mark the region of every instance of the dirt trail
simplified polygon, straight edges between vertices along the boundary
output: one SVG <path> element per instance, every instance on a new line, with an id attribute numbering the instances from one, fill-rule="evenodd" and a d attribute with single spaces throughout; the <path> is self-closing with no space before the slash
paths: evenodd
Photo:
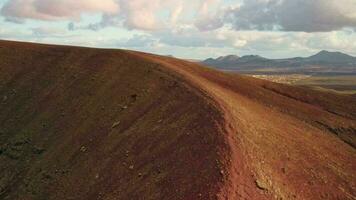
<path id="1" fill-rule="evenodd" d="M 159 63 L 178 73 L 200 88 L 217 102 L 225 115 L 227 135 L 231 148 L 230 179 L 226 182 L 226 186 L 220 195 L 232 199 L 356 199 L 356 158 L 355 149 L 328 131 L 316 126 L 313 121 L 301 120 L 297 113 L 302 111 L 294 110 L 290 113 L 281 112 L 284 108 L 277 103 L 269 105 L 264 104 L 245 93 L 241 84 L 250 84 L 249 81 L 243 81 L 244 77 L 239 77 L 235 83 L 230 83 L 233 87 L 221 83 L 233 75 L 228 75 L 201 68 L 196 64 L 165 58 L 138 54 Z M 355 118 L 350 119 L 336 115 L 332 116 L 324 115 L 313 120 L 325 121 L 330 124 L 351 128 L 355 135 Z M 325 112 L 320 106 L 307 104 L 313 108 L 316 116 Z M 254 93 L 262 92 L 260 88 L 251 86 L 249 92 Z M 272 103 L 283 98 L 274 94 Z M 355 109 L 356 104 L 351 104 L 351 109 Z M 262 84 L 256 80 L 255 85 Z M 293 98 L 289 102 L 293 104 Z"/>

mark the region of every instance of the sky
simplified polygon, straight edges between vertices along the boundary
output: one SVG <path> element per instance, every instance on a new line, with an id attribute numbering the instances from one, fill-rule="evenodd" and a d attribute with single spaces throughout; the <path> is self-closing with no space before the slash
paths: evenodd
<path id="1" fill-rule="evenodd" d="M 237 55 L 259 55 L 270 58 L 281 58 L 303 56 L 308 56 L 322 50 L 339 51 L 356 56 L 356 0 L 0 0 L 0 39 L 56 44 L 109 48 L 131 49 L 165 55 L 172 55 L 179 58 L 202 59 L 232 54 Z"/>

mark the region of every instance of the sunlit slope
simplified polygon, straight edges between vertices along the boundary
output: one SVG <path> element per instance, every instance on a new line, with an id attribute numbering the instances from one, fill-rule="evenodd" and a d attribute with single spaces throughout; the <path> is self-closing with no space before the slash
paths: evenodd
<path id="1" fill-rule="evenodd" d="M 356 139 L 356 100 L 354 96 L 330 94 L 322 92 L 284 85 L 233 74 L 228 74 L 205 68 L 195 64 L 174 59 L 135 53 L 147 59 L 161 64 L 178 73 L 193 85 L 200 88 L 217 102 L 224 115 L 232 154 L 229 173 L 230 183 L 225 186 L 229 188 L 229 199 L 355 199 L 356 191 L 356 153 L 355 149 Z"/>

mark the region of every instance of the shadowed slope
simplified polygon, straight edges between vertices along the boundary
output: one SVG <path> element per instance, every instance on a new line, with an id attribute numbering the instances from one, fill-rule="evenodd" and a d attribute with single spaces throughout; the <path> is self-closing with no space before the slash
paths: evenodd
<path id="1" fill-rule="evenodd" d="M 221 171 L 224 166 L 218 158 L 228 152 L 222 133 L 224 123 L 219 112 L 208 97 L 203 96 L 199 89 L 192 87 L 154 63 L 146 61 L 122 51 L 39 45 L 8 42 L 1 42 L 0 53 L 0 199 L 183 199 L 210 199 L 215 198 L 223 181 Z"/>
<path id="2" fill-rule="evenodd" d="M 0 198 L 9 199 L 314 199 L 354 199 L 356 195 L 355 176 L 356 167 L 355 140 L 356 101 L 355 97 L 329 94 L 216 71 L 185 61 L 136 52 L 39 45 L 8 42 L 1 42 L 0 55 L 0 136 L 0 177 Z"/>

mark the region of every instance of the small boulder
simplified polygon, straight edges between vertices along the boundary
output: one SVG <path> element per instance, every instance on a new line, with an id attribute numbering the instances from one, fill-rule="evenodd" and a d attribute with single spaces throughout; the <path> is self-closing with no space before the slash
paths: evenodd
<path id="1" fill-rule="evenodd" d="M 224 170 L 220 170 L 220 175 L 224 176 L 225 173 Z"/>
<path id="2" fill-rule="evenodd" d="M 122 122 L 118 121 L 114 123 L 113 122 L 112 128 L 115 128 L 120 125 L 120 123 Z"/>
<path id="3" fill-rule="evenodd" d="M 86 152 L 87 148 L 84 146 L 83 145 L 80 149 L 81 152 Z"/>
<path id="4" fill-rule="evenodd" d="M 255 183 L 258 188 L 262 190 L 267 190 L 267 185 L 262 181 L 257 179 L 256 181 L 255 179 Z"/>

